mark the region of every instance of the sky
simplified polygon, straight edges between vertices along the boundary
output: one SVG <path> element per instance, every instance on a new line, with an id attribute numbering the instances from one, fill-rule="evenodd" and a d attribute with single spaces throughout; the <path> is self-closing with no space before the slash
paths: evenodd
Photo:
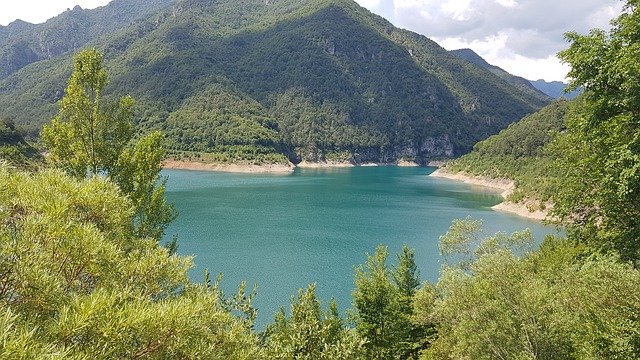
<path id="1" fill-rule="evenodd" d="M 608 28 L 609 21 L 620 13 L 624 2 L 615 0 L 355 0 L 361 5 L 391 21 L 396 26 L 422 34 L 432 39 L 448 50 L 470 48 L 490 63 L 501 67 L 511 73 L 531 80 L 564 81 L 569 68 L 555 57 L 557 52 L 569 46 L 564 38 L 564 32 L 571 31 L 586 33 L 593 28 Z M 86 8 L 93 8 L 107 4 L 111 0 L 0 0 L 0 25 L 6 25 L 17 18 L 33 23 L 40 23 L 76 5 Z"/>

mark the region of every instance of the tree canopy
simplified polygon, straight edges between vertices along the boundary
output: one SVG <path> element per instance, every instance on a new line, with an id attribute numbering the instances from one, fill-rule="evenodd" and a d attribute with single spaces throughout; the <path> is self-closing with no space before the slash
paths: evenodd
<path id="1" fill-rule="evenodd" d="M 580 102 L 580 111 L 568 120 L 569 132 L 559 138 L 557 148 L 563 153 L 558 164 L 565 176 L 565 186 L 558 193 L 555 199 L 554 213 L 559 216 L 569 225 L 569 229 L 581 238 L 600 248 L 616 251 L 626 260 L 640 260 L 640 163 L 640 133 L 637 128 L 640 123 L 640 20 L 637 0 L 628 0 L 622 14 L 612 22 L 613 28 L 608 32 L 596 29 L 585 35 L 569 32 L 566 37 L 571 43 L 570 47 L 560 53 L 560 57 L 571 66 L 570 77 L 574 88 L 581 86 L 585 89 L 584 97 Z"/>
<path id="2" fill-rule="evenodd" d="M 102 94 L 107 82 L 107 73 L 103 66 L 103 54 L 94 49 L 88 49 L 78 53 L 74 59 L 74 67 L 64 96 L 59 105 L 59 114 L 52 121 L 50 125 L 45 125 L 42 131 L 42 141 L 49 152 L 47 159 L 51 164 L 78 178 L 106 175 L 115 182 L 123 193 L 131 198 L 135 207 L 135 226 L 139 235 L 160 239 L 165 229 L 175 216 L 174 209 L 164 200 L 165 182 L 159 180 L 162 160 L 164 160 L 163 135 L 158 132 L 151 133 L 134 142 L 133 108 L 135 103 L 131 97 L 125 96 L 115 103 L 104 103 Z"/>

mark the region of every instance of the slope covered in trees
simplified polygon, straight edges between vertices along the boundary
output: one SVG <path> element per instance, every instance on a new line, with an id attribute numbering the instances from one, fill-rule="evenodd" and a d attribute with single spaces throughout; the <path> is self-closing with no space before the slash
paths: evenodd
<path id="1" fill-rule="evenodd" d="M 31 24 L 18 19 L 7 26 L 0 26 L 0 79 L 3 79 L 27 65 L 40 60 L 52 58 L 80 49 L 88 43 L 102 36 L 114 33 L 135 21 L 145 18 L 173 1 L 174 0 L 113 0 L 108 5 L 92 10 L 84 10 L 77 6 L 41 24 Z"/>
<path id="2" fill-rule="evenodd" d="M 6 161 L 8 164 L 22 168 L 31 168 L 38 165 L 41 161 L 39 151 L 25 140 L 23 132 L 17 128 L 13 120 L 0 118 L 0 159 Z"/>
<path id="3" fill-rule="evenodd" d="M 548 147 L 559 134 L 566 129 L 566 120 L 571 112 L 574 105 L 564 99 L 557 101 L 511 125 L 500 133 L 476 144 L 471 152 L 446 165 L 446 171 L 457 173 L 462 172 L 472 175 L 493 178 L 505 178 L 515 181 L 516 191 L 511 194 L 509 200 L 516 202 L 524 198 L 534 199 L 544 202 L 548 201 L 558 189 L 558 179 L 561 175 L 552 165 L 556 158 L 554 154 Z"/>
<path id="4" fill-rule="evenodd" d="M 458 57 L 474 64 L 489 71 L 500 78 L 517 88 L 521 91 L 526 93 L 533 97 L 544 101 L 548 100 L 549 95 L 541 91 L 537 88 L 529 81 L 521 77 L 513 75 L 501 68 L 497 66 L 489 64 L 489 63 L 471 49 L 466 48 L 464 49 L 452 50 L 451 53 Z"/>
<path id="5" fill-rule="evenodd" d="M 517 119 L 547 104 L 547 98 L 518 89 L 487 71 L 455 57 L 425 37 L 399 29 L 348 0 L 299 1 L 285 0 L 267 2 L 255 0 L 229 1 L 182 0 L 142 21 L 92 43 L 105 53 L 106 66 L 112 75 L 105 95 L 128 92 L 139 101 L 139 122 L 145 130 L 164 130 L 173 150 L 234 154 L 229 161 L 252 153 L 271 159 L 287 157 L 293 160 L 317 160 L 346 154 L 346 158 L 358 162 L 372 161 L 391 162 L 404 157 L 419 161 L 439 157 L 448 157 L 468 151 L 475 142 L 495 133 Z M 0 82 L 0 106 L 23 125 L 30 125 L 34 132 L 55 110 L 54 102 L 60 99 L 69 64 L 68 56 L 33 63 Z M 205 107 L 207 115 L 193 111 Z"/>

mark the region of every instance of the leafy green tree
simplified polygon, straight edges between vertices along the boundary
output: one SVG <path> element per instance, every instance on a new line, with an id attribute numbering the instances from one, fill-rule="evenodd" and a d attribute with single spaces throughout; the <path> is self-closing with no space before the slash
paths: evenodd
<path id="1" fill-rule="evenodd" d="M 343 322 L 338 313 L 335 301 L 331 302 L 326 312 L 322 311 L 320 303 L 315 294 L 315 284 L 311 284 L 306 290 L 299 290 L 297 298 L 291 297 L 291 314 L 288 319 L 283 308 L 277 313 L 274 323 L 270 325 L 265 332 L 265 356 L 270 359 L 307 359 L 312 360 L 364 359 L 364 343 L 353 329 L 344 328 Z"/>
<path id="2" fill-rule="evenodd" d="M 611 255 L 589 255 L 589 249 L 570 240 L 548 237 L 537 251 L 524 252 L 515 250 L 529 237 L 517 232 L 511 235 L 499 234 L 482 238 L 481 231 L 471 219 L 454 222 L 450 231 L 441 238 L 441 242 L 459 244 L 455 247 L 443 247 L 450 250 L 450 255 L 474 254 L 468 262 L 451 264 L 445 267 L 435 289 L 423 288 L 413 297 L 417 321 L 436 324 L 437 337 L 422 355 L 423 359 L 624 359 L 637 358 L 640 347 L 639 325 L 636 314 L 640 311 L 640 297 L 636 296 L 640 278 L 640 272 Z"/>
<path id="3" fill-rule="evenodd" d="M 415 262 L 415 250 L 411 249 L 404 243 L 401 253 L 397 255 L 397 265 L 394 269 L 392 276 L 395 284 L 402 295 L 408 299 L 412 298 L 421 283 L 419 277 L 419 270 Z"/>
<path id="4" fill-rule="evenodd" d="M 49 159 L 53 164 L 78 177 L 82 177 L 112 172 L 122 151 L 133 135 L 133 99 L 129 97 L 122 97 L 117 105 L 103 104 L 102 94 L 107 82 L 107 73 L 102 64 L 103 55 L 93 48 L 79 53 L 74 57 L 72 74 L 64 95 L 59 105 L 59 112 L 50 125 L 44 125 L 42 132 L 42 139 L 49 152 Z"/>
<path id="5" fill-rule="evenodd" d="M 135 209 L 134 226 L 139 236 L 160 239 L 169 223 L 177 216 L 172 206 L 167 204 L 164 195 L 166 187 L 166 179 L 160 178 L 161 163 L 165 156 L 162 133 L 154 132 L 137 141 L 134 146 L 125 148 L 119 157 L 113 179 L 123 192 L 129 195 L 132 200 Z"/>
<path id="6" fill-rule="evenodd" d="M 433 327 L 431 323 L 427 322 L 417 321 L 414 302 L 421 285 L 419 270 L 415 262 L 415 250 L 410 248 L 404 243 L 401 253 L 397 254 L 397 265 L 393 267 L 391 276 L 398 291 L 398 301 L 402 318 L 402 325 L 400 325 L 400 332 L 398 341 L 395 345 L 401 353 L 400 358 L 407 359 L 417 358 L 420 351 L 427 347 L 430 341 L 429 336 L 433 331 Z M 424 287 L 428 289 L 430 287 L 427 283 Z"/>
<path id="7" fill-rule="evenodd" d="M 412 300 L 420 284 L 418 271 L 414 258 L 414 252 L 405 245 L 402 251 L 398 256 L 398 262 L 395 268 L 389 268 L 386 263 L 388 255 L 388 249 L 381 245 L 376 248 L 375 253 L 369 256 L 364 265 L 356 268 L 355 277 L 355 284 L 356 288 L 353 293 L 354 310 L 353 317 L 356 329 L 361 336 L 367 340 L 367 357 L 373 359 L 380 359 L 413 358 L 423 346 L 427 328 L 424 324 L 412 322 L 413 312 Z"/>
<path id="8" fill-rule="evenodd" d="M 244 318 L 236 317 L 224 307 L 218 290 L 190 282 L 187 275 L 192 259 L 171 255 L 154 240 L 137 236 L 133 228 L 134 205 L 109 180 L 99 177 L 77 180 L 57 170 L 47 170 L 34 174 L 12 171 L 0 165 L 0 272 L 2 276 L 0 291 L 0 357 L 10 359 L 169 359 L 254 359 L 258 357 L 257 338 Z"/>
<path id="9" fill-rule="evenodd" d="M 608 32 L 596 29 L 585 35 L 570 32 L 566 36 L 571 43 L 568 49 L 560 53 L 560 58 L 571 66 L 570 76 L 572 88 L 584 87 L 584 96 L 580 103 L 581 111 L 569 120 L 569 132 L 559 140 L 557 147 L 564 155 L 558 164 L 568 179 L 555 198 L 554 213 L 569 226 L 570 233 L 606 251 L 616 251 L 626 260 L 640 260 L 640 206 L 640 139 L 636 125 L 640 122 L 640 51 L 638 34 L 640 30 L 640 16 L 637 0 L 628 0 L 622 14 L 612 22 L 613 28 Z"/>
<path id="10" fill-rule="evenodd" d="M 103 66 L 103 55 L 95 49 L 87 49 L 75 55 L 73 71 L 60 106 L 59 113 L 50 124 L 43 127 L 42 139 L 49 152 L 48 159 L 54 166 L 63 169 L 68 173 L 79 178 L 107 175 L 119 186 L 121 191 L 133 201 L 135 209 L 134 225 L 138 234 L 159 240 L 163 234 L 166 227 L 175 217 L 175 211 L 164 199 L 165 183 L 158 178 L 164 156 L 163 137 L 161 133 L 151 133 L 132 144 L 134 129 L 132 120 L 134 102 L 131 97 L 122 97 L 117 104 L 103 104 L 102 95 L 107 82 L 107 73 Z"/>

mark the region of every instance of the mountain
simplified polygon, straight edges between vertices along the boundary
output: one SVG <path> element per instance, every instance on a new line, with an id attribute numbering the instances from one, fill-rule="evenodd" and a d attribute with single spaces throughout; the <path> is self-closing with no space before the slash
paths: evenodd
<path id="1" fill-rule="evenodd" d="M 472 50 L 467 48 L 464 49 L 452 50 L 451 53 L 456 56 L 480 67 L 488 70 L 495 75 L 522 91 L 528 94 L 532 97 L 547 101 L 549 100 L 549 95 L 540 90 L 534 86 L 532 84 L 529 80 L 511 74 L 497 66 L 489 64 L 486 60 Z"/>
<path id="2" fill-rule="evenodd" d="M 504 80 L 517 87 L 521 90 L 530 93 L 533 97 L 547 96 L 554 99 L 565 98 L 570 100 L 579 95 L 582 91 L 573 91 L 567 94 L 563 93 L 568 84 L 558 81 L 547 82 L 541 79 L 535 81 L 527 80 L 521 77 L 515 76 L 510 74 L 501 68 L 497 66 L 489 64 L 486 60 L 472 50 L 466 49 L 451 50 L 451 53 L 460 58 L 470 62 L 482 68 L 485 68 Z"/>
<path id="3" fill-rule="evenodd" d="M 477 66 L 487 70 L 522 91 L 535 98 L 546 101 L 550 100 L 549 96 L 532 85 L 530 81 L 518 76 L 513 75 L 501 68 L 497 66 L 489 64 L 486 60 L 472 50 L 470 49 L 459 49 L 450 51 L 454 55 L 459 58 L 463 59 Z"/>
<path id="4" fill-rule="evenodd" d="M 517 202 L 523 198 L 539 200 L 545 202 L 557 191 L 555 178 L 561 178 L 562 174 L 554 173 L 556 167 L 551 165 L 556 154 L 548 148 L 557 135 L 565 131 L 567 121 L 576 107 L 574 103 L 565 99 L 559 99 L 535 113 L 527 116 L 500 132 L 476 144 L 473 151 L 447 164 L 446 171 L 452 173 L 463 172 L 471 175 L 513 180 L 516 185 L 516 190 L 510 195 L 510 200 Z"/>
<path id="5" fill-rule="evenodd" d="M 119 31 L 133 22 L 146 17 L 174 1 L 172 0 L 113 0 L 108 5 L 91 10 L 85 10 L 77 6 L 41 24 L 33 24 L 17 20 L 6 26 L 0 26 L 0 79 L 5 78 L 16 71 L 27 65 L 40 60 L 56 57 L 68 52 L 77 50 L 96 38 Z"/>
<path id="6" fill-rule="evenodd" d="M 530 81 L 532 85 L 541 91 L 553 98 L 565 98 L 569 100 L 573 99 L 581 93 L 581 90 L 576 90 L 566 93 L 564 91 L 568 84 L 558 81 L 547 82 L 547 81 L 541 79 L 534 81 Z"/>
<path id="7" fill-rule="evenodd" d="M 421 161 L 433 158 L 451 157 L 469 151 L 472 145 L 547 104 L 550 99 L 536 91 L 517 86 L 485 69 L 458 58 L 424 36 L 400 29 L 349 0 L 180 0 L 118 31 L 93 40 L 89 43 L 105 53 L 105 64 L 111 76 L 105 96 L 128 93 L 138 100 L 140 130 L 162 129 L 167 135 L 173 151 L 186 156 L 208 154 L 207 158 L 219 161 L 260 161 L 283 155 L 293 161 L 337 158 L 357 162 L 390 162 L 405 158 Z M 0 82 L 0 109 L 34 132 L 54 115 L 71 69 L 70 54 L 66 54 L 30 64 Z"/>

